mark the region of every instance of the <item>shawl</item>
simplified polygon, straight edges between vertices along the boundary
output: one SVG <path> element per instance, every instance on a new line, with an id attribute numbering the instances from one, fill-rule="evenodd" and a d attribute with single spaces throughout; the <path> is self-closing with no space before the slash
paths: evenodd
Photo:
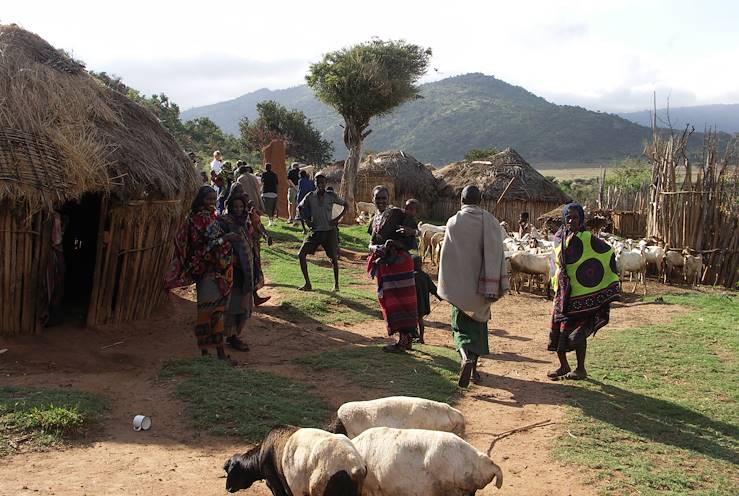
<path id="1" fill-rule="evenodd" d="M 405 226 L 415 228 L 415 226 L 409 224 L 403 210 L 393 207 L 389 207 L 381 213 L 377 211 L 368 227 L 368 232 L 371 236 L 370 247 L 370 256 L 368 257 L 367 272 L 373 279 L 377 272 L 379 263 L 390 264 L 395 262 L 396 254 L 394 248 L 388 249 L 383 245 L 389 240 L 399 241 L 406 251 L 412 249 L 412 243 L 415 237 L 407 236 L 398 233 L 397 230 L 400 226 Z"/>
<path id="2" fill-rule="evenodd" d="M 259 213 L 264 212 L 264 207 L 262 202 L 260 190 L 261 188 L 259 181 L 253 174 L 246 173 L 239 176 L 236 181 L 242 186 L 244 193 L 248 195 L 249 199 L 254 202 L 254 206 Z"/>
<path id="3" fill-rule="evenodd" d="M 620 291 L 620 281 L 616 265 L 614 252 L 611 246 L 587 230 L 576 233 L 564 233 L 563 241 L 555 249 L 556 272 L 552 280 L 552 285 L 555 291 L 554 310 L 554 322 L 560 322 L 587 317 L 595 314 L 612 302 L 619 299 Z"/>
<path id="4" fill-rule="evenodd" d="M 253 257 L 252 238 L 248 231 L 249 214 L 243 214 L 239 216 L 233 214 L 227 214 L 220 217 L 219 221 L 226 232 L 239 234 L 242 239 L 237 242 L 232 242 L 231 245 L 233 250 L 235 270 L 239 270 L 242 273 L 245 284 L 244 291 L 249 292 L 253 291 Z"/>
<path id="5" fill-rule="evenodd" d="M 509 286 L 505 264 L 500 224 L 494 216 L 485 210 L 475 205 L 464 205 L 459 212 L 448 220 L 440 260 L 438 294 L 477 322 L 487 322 L 490 318 L 490 303 L 503 295 Z"/>
<path id="6" fill-rule="evenodd" d="M 188 215 L 187 219 L 176 235 L 174 257 L 170 268 L 165 278 L 165 285 L 168 290 L 177 287 L 187 286 L 197 281 L 206 274 L 212 274 L 217 282 L 221 293 L 224 297 L 230 293 L 232 277 L 232 249 L 230 243 L 222 241 L 222 237 L 225 233 L 217 220 L 215 212 L 202 210 Z"/>

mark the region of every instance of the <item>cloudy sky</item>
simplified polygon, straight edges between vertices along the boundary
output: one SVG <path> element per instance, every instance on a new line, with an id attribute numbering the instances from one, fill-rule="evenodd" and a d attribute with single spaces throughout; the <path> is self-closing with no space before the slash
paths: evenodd
<path id="1" fill-rule="evenodd" d="M 319 60 L 324 53 L 375 37 L 404 40 L 433 48 L 432 67 L 424 82 L 470 72 L 482 72 L 523 87 L 557 104 L 572 104 L 606 112 L 649 109 L 654 89 L 658 94 L 658 103 L 676 106 L 717 103 L 739 103 L 739 2 L 732 0 L 660 0 L 506 1 L 494 0 L 442 2 L 399 0 L 364 2 L 345 0 L 221 1 L 142 1 L 112 2 L 8 0 L 0 11 L 0 23 L 17 23 L 84 61 L 90 69 L 117 74 L 128 84 L 148 94 L 165 92 L 184 109 L 233 98 L 260 88 L 278 89 L 302 84 L 310 63 Z"/>

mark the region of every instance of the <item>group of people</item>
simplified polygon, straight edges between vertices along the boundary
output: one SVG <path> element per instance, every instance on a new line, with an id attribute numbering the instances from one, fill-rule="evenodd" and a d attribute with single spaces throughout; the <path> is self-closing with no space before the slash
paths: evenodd
<path id="1" fill-rule="evenodd" d="M 404 352 L 411 349 L 415 336 L 422 340 L 423 317 L 429 313 L 429 293 L 451 303 L 451 325 L 454 343 L 461 359 L 458 383 L 462 388 L 480 380 L 477 364 L 479 357 L 489 353 L 488 324 L 491 317 L 491 305 L 502 297 L 509 288 L 500 224 L 491 213 L 480 207 L 482 196 L 478 187 L 471 185 L 464 188 L 461 195 L 461 209 L 448 220 L 440 258 L 438 290 L 420 267 L 420 258 L 415 265 L 410 253 L 415 241 L 415 224 L 403 210 L 388 206 L 388 190 L 380 185 L 373 190 L 373 200 L 377 210 L 369 228 L 371 240 L 368 268 L 370 275 L 377 278 L 378 297 L 389 335 L 398 334 L 398 341 L 384 348 L 390 352 Z M 557 352 L 560 367 L 547 373 L 550 379 L 583 379 L 587 377 L 585 362 L 587 339 L 608 323 L 610 303 L 618 299 L 620 288 L 613 249 L 586 229 L 584 210 L 579 204 L 567 204 L 562 213 L 564 224 L 556 236 L 554 287 L 556 291 L 549 334 L 548 350 Z M 577 364 L 574 370 L 568 365 L 567 352 L 576 351 Z M 520 230 L 528 227 L 528 216 L 523 216 L 519 225 Z"/>
<path id="2" fill-rule="evenodd" d="M 482 193 L 474 184 L 462 189 L 460 210 L 448 220 L 440 258 L 438 288 L 422 268 L 420 258 L 410 253 L 417 245 L 417 201 L 409 200 L 403 209 L 391 206 L 387 187 L 375 186 L 371 198 L 377 209 L 368 227 L 370 238 L 367 272 L 377 283 L 377 294 L 388 335 L 398 335 L 398 341 L 383 348 L 386 352 L 403 353 L 412 349 L 413 341 L 424 342 L 424 317 L 430 313 L 430 294 L 451 304 L 451 325 L 455 346 L 461 358 L 458 383 L 462 388 L 481 378 L 477 370 L 478 358 L 489 353 L 488 330 L 492 304 L 505 295 L 509 288 L 500 222 L 481 206 Z M 264 301 L 255 292 L 264 284 L 259 247 L 261 238 L 272 243 L 260 220 L 260 213 L 274 214 L 274 208 L 277 179 L 268 164 L 260 182 L 245 165 L 239 166 L 237 179 L 231 184 L 221 212 L 217 210 L 218 196 L 216 189 L 203 185 L 193 202 L 191 212 L 177 237 L 175 262 L 167 280 L 169 288 L 195 282 L 197 290 L 198 314 L 195 333 L 203 355 L 215 347 L 220 358 L 231 360 L 224 350 L 224 342 L 239 350 L 249 349 L 241 336 L 254 305 Z M 610 303 L 618 299 L 620 288 L 612 247 L 585 229 L 583 207 L 569 203 L 563 212 L 564 225 L 556 235 L 554 288 L 556 292 L 550 327 L 548 349 L 557 353 L 560 366 L 547 374 L 552 379 L 582 379 L 588 376 L 585 367 L 586 339 L 608 323 Z M 288 175 L 290 220 L 303 222 L 310 229 L 297 255 L 305 283 L 299 290 L 312 291 L 306 258 L 321 247 L 332 262 L 335 292 L 339 290 L 338 225 L 346 211 L 346 202 L 327 187 L 326 177 L 318 173 L 314 183 L 294 163 Z M 577 365 L 573 371 L 568 363 L 567 352 L 576 351 Z M 522 216 L 519 229 L 526 229 L 529 220 Z M 260 209 L 254 200 L 260 195 Z"/>
<path id="3" fill-rule="evenodd" d="M 261 297 L 257 291 L 265 284 L 261 261 L 261 240 L 272 245 L 272 239 L 262 224 L 259 211 L 249 191 L 252 187 L 248 171 L 241 175 L 231 186 L 225 200 L 225 207 L 221 212 L 217 211 L 218 195 L 216 189 L 209 185 L 202 186 L 197 193 L 185 222 L 176 235 L 174 261 L 165 281 L 168 288 L 180 287 L 195 283 L 197 295 L 197 315 L 195 331 L 198 346 L 203 355 L 208 355 L 214 348 L 219 358 L 235 363 L 224 350 L 224 343 L 239 351 L 248 351 L 248 345 L 243 337 L 246 324 L 252 313 L 254 307 L 265 303 L 270 297 Z"/>

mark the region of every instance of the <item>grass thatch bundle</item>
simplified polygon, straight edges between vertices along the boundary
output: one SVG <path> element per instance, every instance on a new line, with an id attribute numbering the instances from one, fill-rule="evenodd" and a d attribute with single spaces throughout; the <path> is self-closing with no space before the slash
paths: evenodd
<path id="1" fill-rule="evenodd" d="M 451 164 L 439 169 L 434 175 L 441 181 L 440 188 L 440 196 L 458 198 L 463 188 L 468 185 L 475 185 L 481 190 L 484 200 L 497 201 L 506 190 L 504 200 L 513 200 L 529 202 L 551 202 L 566 203 L 569 199 L 556 185 L 544 177 L 529 164 L 513 149 L 509 148 L 492 156 L 487 160 L 464 161 Z"/>
<path id="2" fill-rule="evenodd" d="M 91 191 L 110 192 L 120 199 L 171 199 L 190 194 L 198 186 L 195 171 L 187 157 L 152 113 L 125 97 L 104 86 L 85 71 L 83 66 L 35 35 L 14 25 L 0 25 L 0 200 L 24 203 L 32 207 L 51 207 Z"/>
<path id="3" fill-rule="evenodd" d="M 437 196 L 437 181 L 431 171 L 423 164 L 407 153 L 397 150 L 393 150 L 369 155 L 359 164 L 358 177 L 378 178 L 386 177 L 388 183 L 393 182 L 396 196 L 412 196 L 420 200 L 429 202 L 435 200 Z"/>

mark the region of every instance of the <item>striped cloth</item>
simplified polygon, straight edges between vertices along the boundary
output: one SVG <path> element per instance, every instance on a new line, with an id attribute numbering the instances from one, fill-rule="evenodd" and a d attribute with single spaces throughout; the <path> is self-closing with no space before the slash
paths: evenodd
<path id="1" fill-rule="evenodd" d="M 418 315 L 415 284 L 414 265 L 411 255 L 404 251 L 398 251 L 392 262 L 388 263 L 378 262 L 376 268 L 376 273 L 378 285 L 377 293 L 383 316 L 387 324 L 388 336 L 397 332 L 410 333 L 415 333 L 418 321 Z"/>

